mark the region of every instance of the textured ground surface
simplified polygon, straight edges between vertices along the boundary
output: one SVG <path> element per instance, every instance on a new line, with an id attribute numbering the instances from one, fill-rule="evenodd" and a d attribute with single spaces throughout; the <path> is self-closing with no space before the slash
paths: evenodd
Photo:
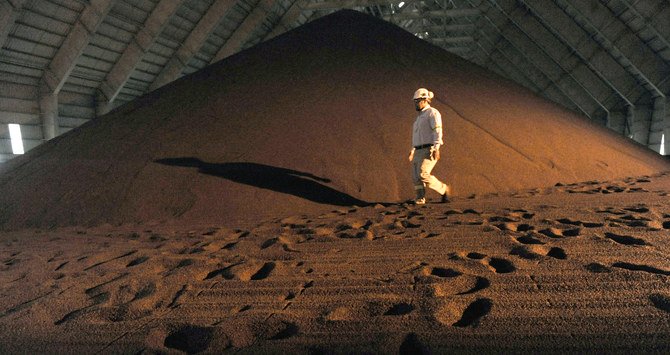
<path id="1" fill-rule="evenodd" d="M 59 351 L 75 353 L 111 352 L 134 353 L 171 352 L 316 352 L 479 351 L 575 351 L 670 352 L 670 175 L 656 175 L 612 181 L 598 181 L 457 200 L 449 204 L 393 205 L 338 209 L 324 214 L 290 216 L 243 226 L 131 225 L 6 232 L 0 235 L 0 353 Z"/>

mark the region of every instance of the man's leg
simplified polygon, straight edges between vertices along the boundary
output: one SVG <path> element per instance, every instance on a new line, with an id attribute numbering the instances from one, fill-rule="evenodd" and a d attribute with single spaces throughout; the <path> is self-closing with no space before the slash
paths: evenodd
<path id="1" fill-rule="evenodd" d="M 420 178 L 424 186 L 433 189 L 441 195 L 445 195 L 448 188 L 446 184 L 442 182 L 434 176 L 431 173 L 437 162 L 437 160 L 430 159 L 430 155 L 422 161 L 420 169 Z"/>
<path id="2" fill-rule="evenodd" d="M 425 187 L 424 183 L 421 178 L 422 170 L 422 166 L 425 154 L 422 153 L 422 150 L 417 150 L 412 161 L 412 178 L 416 197 L 415 201 L 419 201 L 423 200 L 425 203 Z"/>

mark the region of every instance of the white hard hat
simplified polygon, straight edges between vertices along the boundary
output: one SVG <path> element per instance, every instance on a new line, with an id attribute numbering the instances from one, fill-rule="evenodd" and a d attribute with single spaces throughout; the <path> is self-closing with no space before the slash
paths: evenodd
<path id="1" fill-rule="evenodd" d="M 423 88 L 419 88 L 419 89 L 415 91 L 413 98 L 414 100 L 419 99 L 432 99 L 434 96 L 433 92 L 426 90 L 428 89 Z"/>

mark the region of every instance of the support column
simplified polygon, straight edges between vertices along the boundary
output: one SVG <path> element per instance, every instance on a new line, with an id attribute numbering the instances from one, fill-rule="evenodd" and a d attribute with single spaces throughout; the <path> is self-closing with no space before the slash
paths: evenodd
<path id="1" fill-rule="evenodd" d="M 608 120 L 607 127 L 612 130 L 622 135 L 627 136 L 629 135 L 628 127 L 627 122 L 627 113 L 623 111 L 610 111 L 608 115 Z"/>
<path id="2" fill-rule="evenodd" d="M 651 149 L 656 150 L 652 143 L 655 143 L 653 135 L 651 134 L 653 125 L 652 119 L 654 112 L 653 104 L 647 104 L 634 106 L 628 108 L 628 120 L 631 128 L 631 132 L 635 141 Z M 657 134 L 661 130 L 657 128 L 656 130 Z M 660 136 L 659 139 L 660 144 Z"/>
<path id="3" fill-rule="evenodd" d="M 648 147 L 653 150 L 660 153 L 660 148 L 661 144 L 662 136 L 666 127 L 664 122 L 666 113 L 666 97 L 656 97 L 653 101 L 653 109 L 651 114 L 651 118 L 649 128 L 649 138 Z"/>
<path id="4" fill-rule="evenodd" d="M 630 104 L 627 108 L 626 117 L 624 127 L 624 134 L 628 136 L 630 138 L 637 141 L 636 136 L 634 129 L 635 115 L 635 106 L 631 105 Z"/>
<path id="5" fill-rule="evenodd" d="M 665 150 L 664 155 L 670 155 L 670 101 L 667 97 L 663 98 L 664 102 L 663 119 L 663 132 L 665 140 Z"/>
<path id="6" fill-rule="evenodd" d="M 43 126 L 43 132 L 44 140 L 47 141 L 53 139 L 59 134 L 58 117 L 58 94 L 48 93 L 42 95 L 40 98 L 40 109 Z"/>
<path id="7" fill-rule="evenodd" d="M 109 101 L 106 97 L 105 95 L 100 92 L 96 97 L 96 118 L 97 118 L 106 114 L 110 112 L 114 107 L 114 103 Z"/>

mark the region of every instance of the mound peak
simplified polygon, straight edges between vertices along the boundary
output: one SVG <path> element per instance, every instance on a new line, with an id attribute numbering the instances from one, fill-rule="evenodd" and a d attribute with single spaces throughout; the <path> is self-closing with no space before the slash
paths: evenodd
<path id="1" fill-rule="evenodd" d="M 407 153 L 411 142 L 411 126 L 416 115 L 410 97 L 417 87 L 427 87 L 436 94 L 432 105 L 442 112 L 445 129 L 444 157 L 435 172 L 452 185 L 456 195 L 512 190 L 589 180 L 649 174 L 670 169 L 669 164 L 656 154 L 578 116 L 509 81 L 431 45 L 393 25 L 354 11 L 339 11 L 235 55 L 159 89 L 51 141 L 6 164 L 0 172 L 0 227 L 51 226 L 160 221 L 219 223 L 331 209 L 336 206 L 399 201 L 413 196 Z"/>

